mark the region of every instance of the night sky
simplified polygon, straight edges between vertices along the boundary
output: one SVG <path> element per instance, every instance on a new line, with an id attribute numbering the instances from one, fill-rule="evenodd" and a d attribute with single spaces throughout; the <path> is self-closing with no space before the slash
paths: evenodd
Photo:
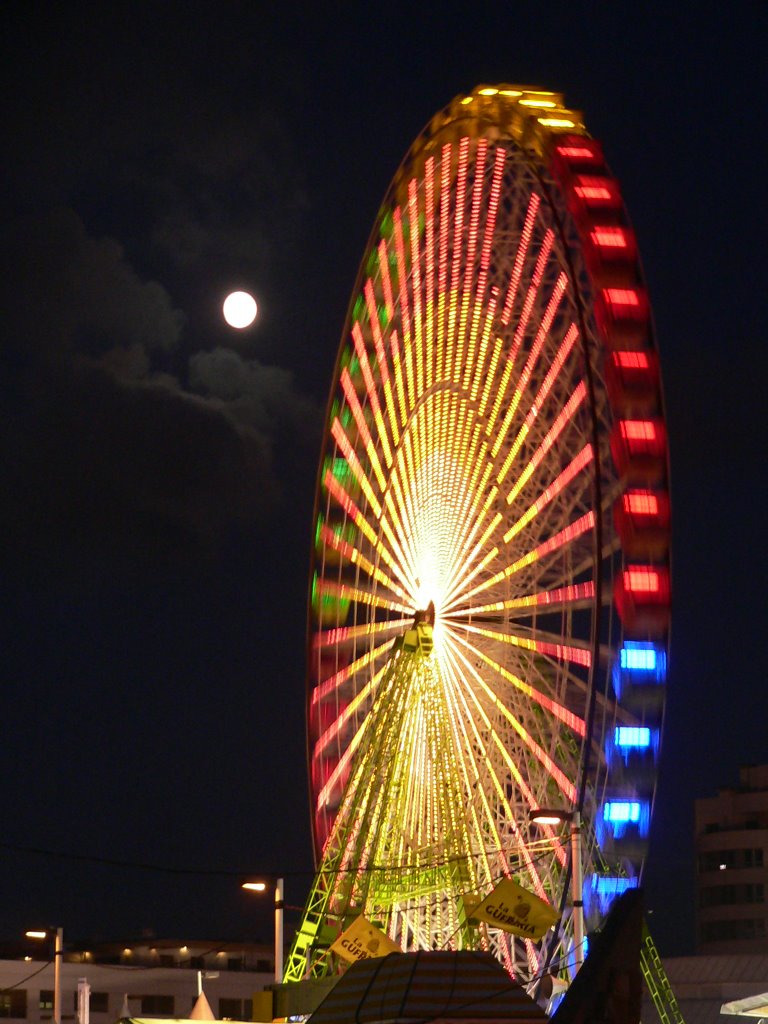
<path id="1" fill-rule="evenodd" d="M 438 109 L 479 82 L 525 82 L 562 91 L 603 144 L 636 228 L 654 307 L 665 383 L 672 462 L 674 621 L 663 760 L 647 878 L 651 925 L 663 953 L 687 953 L 693 945 L 693 798 L 737 781 L 738 764 L 767 761 L 765 680 L 765 213 L 764 134 L 766 9 L 738 1 L 727 4 L 536 3 L 429 5 L 319 4 L 308 14 L 295 3 L 131 4 L 76 13 L 71 5 L 8 3 L 2 13 L 2 234 L 0 396 L 1 549 L 0 938 L 15 938 L 30 925 L 63 924 L 68 937 L 161 937 L 270 937 L 269 902 L 239 892 L 241 874 L 284 873 L 288 904 L 302 904 L 312 876 L 304 743 L 304 629 L 312 502 L 323 410 L 350 291 L 381 198 L 409 144 Z M 261 305 L 257 325 L 243 334 L 225 327 L 218 310 L 233 287 L 250 287 Z"/>

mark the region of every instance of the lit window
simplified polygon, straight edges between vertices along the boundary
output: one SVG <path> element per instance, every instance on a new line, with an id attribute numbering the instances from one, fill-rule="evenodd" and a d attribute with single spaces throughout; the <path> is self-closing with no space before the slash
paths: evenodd
<path id="1" fill-rule="evenodd" d="M 665 659 L 665 654 L 650 643 L 639 641 L 626 641 L 620 652 L 620 665 L 623 670 L 656 672 L 657 668 L 663 668 L 663 664 L 659 664 Z"/>
<path id="2" fill-rule="evenodd" d="M 626 249 L 628 246 L 628 238 L 626 230 L 620 227 L 597 227 L 591 233 L 592 243 L 601 248 Z"/>
<path id="3" fill-rule="evenodd" d="M 619 306 L 640 307 L 640 297 L 637 289 L 613 288 L 608 288 L 603 290 L 603 295 L 607 303 L 612 306 Z"/>
<path id="4" fill-rule="evenodd" d="M 587 206 L 608 207 L 615 208 L 621 205 L 620 195 L 615 180 L 603 177 L 584 175 L 580 175 L 576 178 L 573 190 L 575 196 Z"/>
<path id="5" fill-rule="evenodd" d="M 650 369 L 650 362 L 647 354 L 639 351 L 619 351 L 613 353 L 612 357 L 615 365 L 623 369 Z"/>
<path id="6" fill-rule="evenodd" d="M 655 441 L 657 437 L 656 426 L 652 421 L 642 420 L 621 420 L 621 433 L 624 438 L 630 441 L 644 440 L 645 441 Z"/>
<path id="7" fill-rule="evenodd" d="M 634 593 L 658 593 L 660 589 L 660 580 L 658 571 L 649 567 L 641 566 L 633 566 L 623 572 L 625 590 Z"/>
<path id="8" fill-rule="evenodd" d="M 556 152 L 561 156 L 569 160 L 587 160 L 594 161 L 597 155 L 593 150 L 585 146 L 571 145 L 564 145 L 556 147 Z"/>
<path id="9" fill-rule="evenodd" d="M 647 491 L 632 491 L 623 494 L 623 505 L 626 512 L 632 515 L 649 515 L 654 516 L 658 515 L 659 507 L 657 496 L 653 492 Z"/>
<path id="10" fill-rule="evenodd" d="M 615 728 L 615 742 L 617 746 L 627 748 L 646 748 L 650 746 L 651 742 L 651 733 L 649 728 L 645 727 L 631 727 L 619 726 Z"/>
<path id="11" fill-rule="evenodd" d="M 640 818 L 640 804 L 636 801 L 611 801 L 605 803 L 603 811 L 604 820 L 608 821 L 622 823 L 631 822 L 638 822 Z"/>

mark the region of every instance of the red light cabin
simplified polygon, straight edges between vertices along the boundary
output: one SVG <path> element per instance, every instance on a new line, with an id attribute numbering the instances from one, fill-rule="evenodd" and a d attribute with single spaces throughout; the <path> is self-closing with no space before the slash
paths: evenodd
<path id="1" fill-rule="evenodd" d="M 584 232 L 582 237 L 585 260 L 588 269 L 597 286 L 601 288 L 632 286 L 637 282 L 637 245 L 633 229 L 622 225 L 610 223 L 602 223 L 589 226 Z"/>
<path id="2" fill-rule="evenodd" d="M 551 170 L 555 177 L 565 182 L 569 181 L 574 174 L 587 174 L 604 171 L 605 163 L 602 147 L 598 141 L 585 136 L 564 134 L 559 137 L 552 151 L 551 162 Z"/>
<path id="3" fill-rule="evenodd" d="M 623 205 L 617 180 L 603 175 L 592 175 L 578 174 L 573 177 L 568 188 L 567 197 L 568 209 L 582 229 L 589 229 L 599 222 L 618 222 Z"/>
<path id="4" fill-rule="evenodd" d="M 654 351 L 648 350 L 642 351 L 631 350 L 627 351 L 613 351 L 607 355 L 605 367 L 606 385 L 611 406 L 615 413 L 627 418 L 648 416 L 655 412 L 659 403 L 659 370 L 658 359 Z"/>
<path id="5" fill-rule="evenodd" d="M 617 577 L 614 584 L 614 602 L 627 634 L 634 637 L 658 638 L 666 634 L 669 628 L 670 616 L 670 581 L 668 567 L 661 565 L 630 564 Z"/>
<path id="6" fill-rule="evenodd" d="M 604 343 L 608 349 L 640 349 L 648 346 L 650 330 L 650 307 L 646 291 L 639 286 L 602 288 L 595 299 L 595 319 Z"/>
<path id="7" fill-rule="evenodd" d="M 625 556 L 634 559 L 646 559 L 650 561 L 662 559 L 668 551 L 670 538 L 670 503 L 668 494 L 663 491 L 639 490 L 629 490 L 620 496 L 614 504 L 613 511 L 615 525 Z"/>
<path id="8" fill-rule="evenodd" d="M 631 483 L 646 484 L 657 482 L 663 478 L 666 470 L 667 450 L 666 431 L 664 421 L 658 418 L 651 419 L 620 419 L 614 425 L 610 441 L 611 452 L 617 471 Z"/>

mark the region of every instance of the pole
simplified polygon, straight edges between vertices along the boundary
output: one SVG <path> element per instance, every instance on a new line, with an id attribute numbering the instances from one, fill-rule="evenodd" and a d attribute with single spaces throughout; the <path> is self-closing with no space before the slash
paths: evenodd
<path id="1" fill-rule="evenodd" d="M 90 1004 L 90 996 L 91 988 L 86 978 L 78 978 L 77 1001 L 77 1024 L 90 1024 L 89 1008 Z"/>
<path id="2" fill-rule="evenodd" d="M 571 844 L 572 896 L 573 910 L 573 919 L 574 969 L 576 974 L 580 969 L 584 960 L 584 938 L 583 881 L 583 872 L 581 842 L 581 822 L 579 810 L 573 810 L 571 820 L 570 836 Z"/>
<path id="3" fill-rule="evenodd" d="M 284 906 L 284 879 L 281 877 L 276 880 L 275 893 L 275 954 L 274 958 L 275 964 L 275 983 L 281 983 L 283 979 L 283 967 L 284 947 L 283 928 Z"/>
<path id="4" fill-rule="evenodd" d="M 54 1024 L 61 1024 L 61 966 L 63 954 L 63 928 L 57 926 L 55 936 L 54 959 L 54 985 L 53 1016 Z"/>

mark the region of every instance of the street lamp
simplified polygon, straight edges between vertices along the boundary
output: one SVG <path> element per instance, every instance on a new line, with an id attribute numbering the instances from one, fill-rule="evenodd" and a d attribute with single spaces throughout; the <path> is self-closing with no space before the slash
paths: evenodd
<path id="1" fill-rule="evenodd" d="M 61 964 L 63 956 L 63 926 L 44 930 L 27 930 L 25 934 L 27 938 L 42 939 L 49 938 L 53 933 L 54 939 L 54 985 L 53 1016 L 54 1024 L 61 1024 Z"/>
<path id="2" fill-rule="evenodd" d="M 284 880 L 281 876 L 275 880 L 274 900 L 275 904 L 274 931 L 274 961 L 275 983 L 282 983 L 283 974 L 284 938 Z M 269 887 L 265 881 L 245 881 L 241 886 L 244 890 L 262 893 Z"/>
<path id="3" fill-rule="evenodd" d="M 581 832 L 581 819 L 579 810 L 566 811 L 554 808 L 534 808 L 529 813 L 530 822 L 541 825 L 556 825 L 570 823 L 571 875 L 571 885 L 573 912 L 573 948 L 575 973 L 579 972 L 584 960 L 584 946 L 585 936 L 583 894 L 583 874 Z"/>

